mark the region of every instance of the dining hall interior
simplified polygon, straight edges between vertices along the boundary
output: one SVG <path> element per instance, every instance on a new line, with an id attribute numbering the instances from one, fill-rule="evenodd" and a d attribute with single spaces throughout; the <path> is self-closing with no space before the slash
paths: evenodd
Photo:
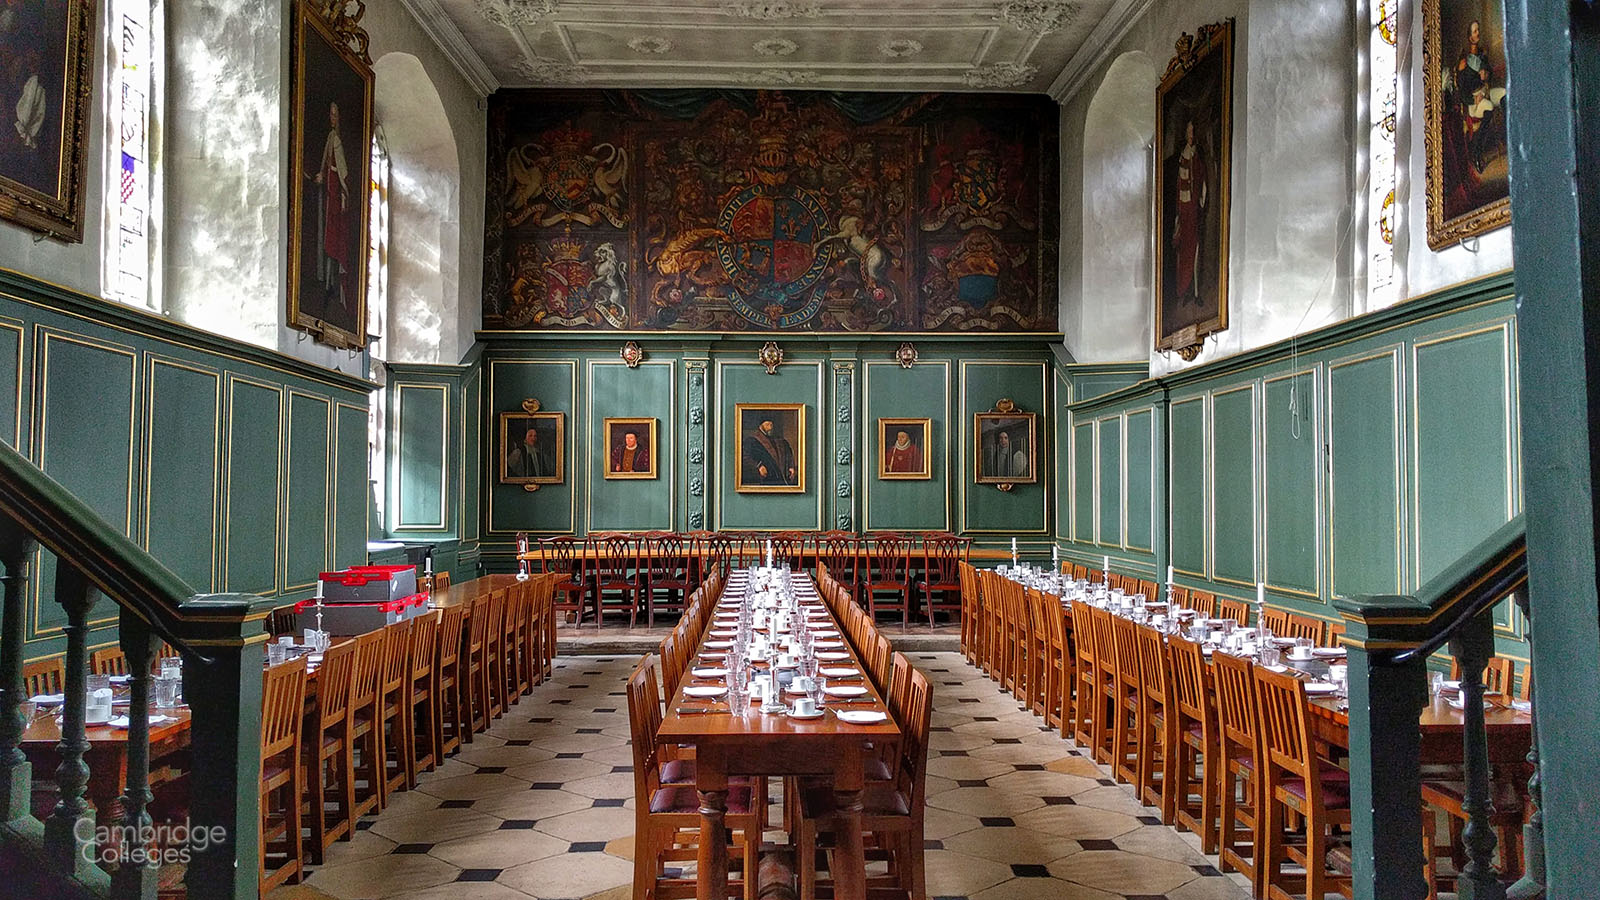
<path id="1" fill-rule="evenodd" d="M 1274 900 L 1591 897 L 1600 845 L 1600 605 L 1596 589 L 1600 268 L 1600 14 L 1591 4 L 1493 0 L 208 0 L 13 0 L 0 10 L 0 393 L 0 893 L 3 897 L 540 900 Z"/>

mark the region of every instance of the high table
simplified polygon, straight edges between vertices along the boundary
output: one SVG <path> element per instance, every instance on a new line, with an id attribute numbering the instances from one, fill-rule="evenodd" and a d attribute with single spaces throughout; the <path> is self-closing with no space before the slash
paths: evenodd
<path id="1" fill-rule="evenodd" d="M 832 777 L 840 813 L 834 862 L 835 896 L 841 900 L 862 900 L 866 897 L 864 852 L 861 827 L 864 753 L 868 742 L 896 742 L 901 731 L 891 718 L 877 725 L 849 725 L 830 714 L 818 720 L 796 720 L 783 715 L 764 715 L 752 707 L 744 717 L 719 712 L 684 714 L 678 710 L 702 707 L 706 704 L 684 696 L 682 688 L 693 680 L 688 677 L 676 688 L 657 738 L 663 743 L 694 746 L 700 809 L 697 900 L 722 900 L 727 894 L 728 851 L 724 826 L 729 775 Z M 851 660 L 830 665 L 852 665 L 862 673 L 862 681 L 874 702 L 871 706 L 851 704 L 855 709 L 887 709 L 858 653 L 841 637 Z M 737 609 L 746 589 L 743 573 L 735 572 L 730 578 L 720 609 Z M 809 577 L 795 577 L 802 603 L 821 604 Z M 844 633 L 829 609 L 830 628 Z M 696 644 L 695 659 L 699 661 L 706 635 Z"/>

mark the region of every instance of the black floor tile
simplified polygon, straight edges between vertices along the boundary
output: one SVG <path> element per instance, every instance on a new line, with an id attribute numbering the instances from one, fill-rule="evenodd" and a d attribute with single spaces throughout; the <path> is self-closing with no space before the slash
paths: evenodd
<path id="1" fill-rule="evenodd" d="M 1013 767 L 1018 771 L 1045 771 L 1045 766 L 1041 764 L 1014 764 Z"/>
<path id="2" fill-rule="evenodd" d="M 452 799 L 443 801 L 439 805 L 438 809 L 471 809 L 476 801 L 468 799 Z"/>
<path id="3" fill-rule="evenodd" d="M 1160 818 L 1156 816 L 1138 816 L 1137 818 L 1139 822 L 1145 825 L 1157 826 L 1163 824 Z"/>
<path id="4" fill-rule="evenodd" d="M 603 852 L 607 842 L 597 841 L 588 841 L 586 842 L 575 842 L 570 845 L 568 852 L 575 853 L 598 852 Z"/>
<path id="5" fill-rule="evenodd" d="M 537 820 L 513 820 L 504 820 L 499 827 L 502 830 L 529 830 L 536 827 Z"/>
<path id="6" fill-rule="evenodd" d="M 410 854 L 415 855 L 426 854 L 432 850 L 434 843 L 403 843 L 398 845 L 390 852 L 396 854 Z"/>
<path id="7" fill-rule="evenodd" d="M 530 785 L 530 790 L 560 790 L 564 787 L 564 783 L 554 782 L 537 782 Z"/>
<path id="8" fill-rule="evenodd" d="M 617 766 L 613 766 L 611 770 L 612 773 L 632 773 L 634 770 L 633 766 L 629 765 L 621 765 Z"/>
<path id="9" fill-rule="evenodd" d="M 1190 867 L 1199 875 L 1209 877 L 1223 877 L 1223 873 L 1213 866 L 1209 865 L 1195 865 Z"/>
<path id="10" fill-rule="evenodd" d="M 456 882 L 491 882 L 497 879 L 502 869 L 465 869 L 457 877 Z"/>
<path id="11" fill-rule="evenodd" d="M 1011 868 L 1012 872 L 1015 877 L 1027 877 L 1032 878 L 1047 877 L 1051 876 L 1046 865 L 1036 864 L 1011 864 Z"/>
<path id="12" fill-rule="evenodd" d="M 618 808 L 623 807 L 625 800 L 616 798 L 602 798 L 593 800 L 592 806 L 596 808 L 602 808 L 611 807 Z"/>
<path id="13" fill-rule="evenodd" d="M 1040 798 L 1048 805 L 1076 805 L 1074 800 L 1068 796 L 1048 796 Z"/>
<path id="14" fill-rule="evenodd" d="M 583 758 L 583 754 L 580 752 L 564 752 L 556 754 L 556 759 L 578 759 Z"/>
<path id="15" fill-rule="evenodd" d="M 477 768 L 478 774 L 503 774 L 506 770 L 507 767 L 501 766 L 483 766 Z"/>
<path id="16" fill-rule="evenodd" d="M 980 817 L 980 824 L 984 827 L 1014 827 L 1015 824 L 1013 819 L 1009 817 Z"/>
<path id="17" fill-rule="evenodd" d="M 601 734 L 604 729 L 598 728 L 579 728 L 575 730 L 575 734 Z"/>
<path id="18" fill-rule="evenodd" d="M 1079 839 L 1078 842 L 1083 850 L 1117 850 L 1119 849 L 1112 840 L 1100 839 Z"/>
<path id="19" fill-rule="evenodd" d="M 963 788 L 976 787 L 988 787 L 986 779 L 957 779 L 957 786 Z"/>

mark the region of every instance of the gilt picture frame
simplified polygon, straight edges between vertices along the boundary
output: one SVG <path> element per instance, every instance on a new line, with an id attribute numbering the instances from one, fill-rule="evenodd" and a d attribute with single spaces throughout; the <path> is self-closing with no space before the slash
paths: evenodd
<path id="1" fill-rule="evenodd" d="M 659 419 L 633 417 L 629 418 L 605 418 L 602 424 L 605 452 L 604 478 L 608 480 L 653 479 L 658 478 L 657 431 Z"/>
<path id="2" fill-rule="evenodd" d="M 1505 51 L 1504 0 L 1423 0 L 1424 139 L 1426 154 L 1427 238 L 1430 249 L 1441 250 L 1510 224 L 1509 156 L 1505 123 L 1509 100 Z"/>
<path id="3" fill-rule="evenodd" d="M 323 19 L 316 4 L 304 0 L 297 4 L 292 68 L 291 163 L 289 198 L 288 325 L 311 334 L 320 342 L 343 350 L 365 347 L 370 215 L 370 165 L 373 134 L 374 74 L 365 53 L 365 34 L 350 20 L 331 23 Z"/>
<path id="4" fill-rule="evenodd" d="M 565 482 L 566 456 L 565 412 L 533 412 L 519 411 L 499 413 L 497 456 L 500 483 L 527 485 L 561 484 Z"/>
<path id="5" fill-rule="evenodd" d="M 1155 267 L 1155 349 L 1193 360 L 1199 353 L 1207 336 L 1227 329 L 1229 312 L 1228 273 L 1230 217 L 1234 22 L 1230 19 L 1201 27 L 1196 35 L 1183 34 L 1176 43 L 1175 53 L 1157 89 L 1154 175 Z"/>
<path id="6" fill-rule="evenodd" d="M 794 403 L 737 403 L 735 407 L 736 446 L 734 450 L 735 491 L 742 493 L 804 493 L 806 489 L 806 405 Z"/>
<path id="7" fill-rule="evenodd" d="M 974 481 L 978 484 L 1030 484 L 1038 482 L 1037 414 L 1015 411 L 981 412 L 974 414 Z"/>
<path id="8" fill-rule="evenodd" d="M 85 176 L 89 137 L 88 117 L 92 106 L 95 58 L 94 19 L 96 4 L 88 0 L 26 0 L 7 4 L 6 15 L 0 19 L 0 109 L 6 120 L 0 127 L 0 218 L 67 243 L 81 243 L 84 232 Z"/>
<path id="9" fill-rule="evenodd" d="M 931 418 L 879 418 L 877 422 L 878 456 L 877 477 L 881 480 L 928 480 L 932 479 L 933 427 Z"/>

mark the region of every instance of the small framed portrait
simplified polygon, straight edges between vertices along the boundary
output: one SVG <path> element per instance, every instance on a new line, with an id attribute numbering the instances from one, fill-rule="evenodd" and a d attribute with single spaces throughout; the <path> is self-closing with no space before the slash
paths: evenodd
<path id="1" fill-rule="evenodd" d="M 927 418 L 879 418 L 878 423 L 878 478 L 886 480 L 931 480 L 932 431 L 931 420 Z"/>
<path id="2" fill-rule="evenodd" d="M 1036 415 L 1032 413 L 1014 412 L 984 412 L 975 414 L 975 482 L 981 484 L 1027 484 L 1037 482 L 1036 449 Z"/>
<path id="3" fill-rule="evenodd" d="M 6 118 L 0 128 L 0 217 L 71 244 L 83 240 L 85 167 L 88 150 L 88 116 L 93 90 L 96 31 L 93 22 L 97 4 L 88 0 L 54 0 L 50 2 L 7 2 L 0 13 L 0 109 Z"/>
<path id="4" fill-rule="evenodd" d="M 657 477 L 657 418 L 606 418 L 602 423 L 607 451 L 605 479 L 653 479 Z"/>
<path id="5" fill-rule="evenodd" d="M 512 412 L 499 415 L 499 481 L 503 484 L 560 484 L 564 482 L 565 458 L 565 412 Z"/>
<path id="6" fill-rule="evenodd" d="M 738 442 L 735 463 L 735 488 L 738 492 L 767 493 L 804 493 L 806 480 L 805 455 L 805 404 L 736 404 L 735 420 Z"/>

